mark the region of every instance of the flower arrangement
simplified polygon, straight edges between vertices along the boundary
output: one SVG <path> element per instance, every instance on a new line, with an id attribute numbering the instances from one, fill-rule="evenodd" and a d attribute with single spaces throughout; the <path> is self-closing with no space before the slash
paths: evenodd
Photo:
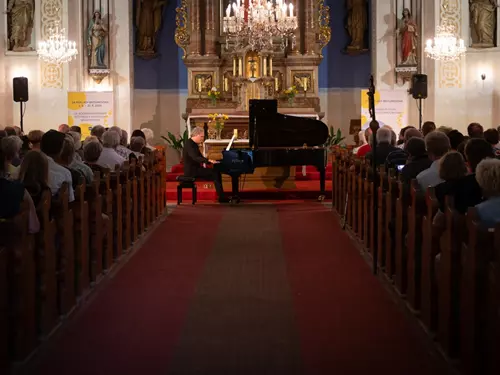
<path id="1" fill-rule="evenodd" d="M 210 121 L 209 126 L 213 127 L 215 130 L 219 131 L 223 129 L 224 128 L 224 124 L 229 118 L 229 116 L 225 114 L 219 114 L 215 113 L 213 114 L 209 114 L 208 117 Z"/>
<path id="2" fill-rule="evenodd" d="M 221 94 L 221 93 L 215 86 L 211 88 L 207 95 L 212 100 L 212 104 L 214 104 L 215 105 L 217 100 L 220 98 Z"/>
<path id="3" fill-rule="evenodd" d="M 284 91 L 285 96 L 287 97 L 290 104 L 292 104 L 295 96 L 297 95 L 298 91 L 296 87 L 297 86 L 291 86 Z"/>

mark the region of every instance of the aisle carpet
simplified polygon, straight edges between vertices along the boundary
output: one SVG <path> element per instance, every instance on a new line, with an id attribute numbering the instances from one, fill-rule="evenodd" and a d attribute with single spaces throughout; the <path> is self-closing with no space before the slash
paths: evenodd
<path id="1" fill-rule="evenodd" d="M 382 373 L 389 374 L 446 374 L 448 369 L 429 349 L 413 322 L 396 306 L 325 206 L 317 203 L 286 203 L 282 204 L 247 204 L 236 207 L 209 205 L 181 206 L 174 211 L 143 247 L 102 290 L 39 355 L 29 372 L 33 374 L 143 374 L 272 375 L 309 374 L 313 375 Z"/>

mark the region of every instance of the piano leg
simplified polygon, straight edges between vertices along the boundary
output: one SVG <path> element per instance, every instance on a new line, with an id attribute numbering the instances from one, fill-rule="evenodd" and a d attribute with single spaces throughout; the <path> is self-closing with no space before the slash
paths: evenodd
<path id="1" fill-rule="evenodd" d="M 318 198 L 319 201 L 323 201 L 325 198 L 326 193 L 325 190 L 326 171 L 326 168 L 324 167 L 320 167 L 322 168 L 318 168 L 320 175 L 320 195 Z"/>
<path id="2" fill-rule="evenodd" d="M 231 175 L 232 191 L 232 195 L 236 197 L 239 196 L 239 175 Z"/>

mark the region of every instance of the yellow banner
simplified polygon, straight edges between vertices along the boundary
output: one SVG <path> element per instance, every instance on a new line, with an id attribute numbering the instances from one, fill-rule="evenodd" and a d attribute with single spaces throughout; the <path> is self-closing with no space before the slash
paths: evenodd
<path id="1" fill-rule="evenodd" d="M 107 127 L 114 126 L 113 107 L 113 92 L 68 92 L 68 125 L 71 126 L 75 125 L 80 126 L 82 133 L 82 139 L 84 139 L 90 135 L 90 131 L 93 126 L 100 125 Z"/>

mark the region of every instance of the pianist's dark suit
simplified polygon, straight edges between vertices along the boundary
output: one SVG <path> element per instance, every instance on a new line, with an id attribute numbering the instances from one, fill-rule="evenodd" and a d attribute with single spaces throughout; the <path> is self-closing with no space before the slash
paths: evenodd
<path id="1" fill-rule="evenodd" d="M 204 163 L 209 164 L 209 161 L 202 154 L 199 149 L 199 146 L 192 139 L 188 139 L 185 144 L 183 150 L 184 175 L 188 177 L 193 177 L 205 180 L 213 181 L 219 199 L 223 198 L 224 194 L 222 186 L 222 180 L 220 172 L 214 169 L 203 168 L 202 164 Z"/>

